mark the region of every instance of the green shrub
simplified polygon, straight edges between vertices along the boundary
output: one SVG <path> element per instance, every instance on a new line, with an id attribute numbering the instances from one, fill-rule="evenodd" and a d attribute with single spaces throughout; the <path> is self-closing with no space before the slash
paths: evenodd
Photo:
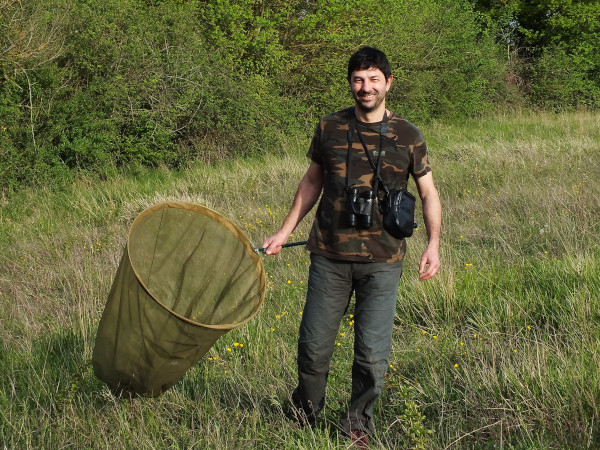
<path id="1" fill-rule="evenodd" d="M 396 80 L 389 98 L 391 107 L 412 119 L 459 118 L 474 116 L 498 107 L 497 103 L 508 96 L 504 83 L 505 65 L 491 36 L 486 33 L 479 16 L 468 1 L 431 0 L 416 2 L 401 0 L 372 1 L 368 0 L 341 1 L 313 4 L 290 30 L 292 36 L 287 45 L 299 70 L 290 76 L 292 92 L 320 114 L 346 106 L 350 99 L 346 78 L 347 61 L 350 55 L 362 45 L 376 46 L 388 55 Z"/>
<path id="2" fill-rule="evenodd" d="M 598 107 L 600 85 L 598 56 L 594 50 L 598 35 L 597 6 L 576 2 L 558 1 L 555 14 L 544 20 L 538 34 L 524 13 L 545 11 L 549 2 L 514 3 L 488 15 L 475 11 L 471 0 L 330 0 L 324 3 L 292 0 L 32 0 L 25 2 L 6 0 L 0 3 L 0 152 L 0 188 L 4 197 L 24 185 L 36 185 L 52 178 L 67 179 L 81 175 L 108 176 L 120 167 L 182 167 L 197 159 L 212 161 L 243 155 L 285 151 L 288 141 L 309 135 L 316 117 L 352 104 L 345 75 L 348 57 L 362 45 L 378 46 L 389 55 L 395 79 L 388 106 L 418 124 L 434 119 L 453 120 L 476 116 L 512 105 L 517 90 L 506 85 L 507 73 L 528 82 L 522 84 L 534 104 L 556 109 L 566 107 Z M 536 43 L 545 46 L 527 55 L 535 59 L 514 61 L 498 51 L 508 42 L 512 56 L 517 28 L 524 43 Z M 498 31 L 509 35 L 504 41 L 493 42 Z M 510 21 L 519 12 L 519 27 Z"/>
<path id="3" fill-rule="evenodd" d="M 476 0 L 477 7 L 491 18 L 491 31 L 496 33 L 499 42 L 511 49 L 521 62 L 519 74 L 523 79 L 524 93 L 534 105 L 556 109 L 574 108 L 580 106 L 597 108 L 600 88 L 600 54 L 597 50 L 598 42 L 600 38 L 600 3 L 596 1 L 582 0 L 512 0 L 508 2 L 504 0 Z"/>
<path id="4" fill-rule="evenodd" d="M 558 46 L 553 46 L 544 49 L 541 56 L 534 61 L 529 67 L 530 89 L 530 99 L 533 104 L 542 106 L 549 109 L 557 110 L 582 107 L 595 108 L 600 107 L 600 84 L 589 77 L 588 72 L 577 61 L 577 57 L 568 54 L 565 49 Z"/>
<path id="5" fill-rule="evenodd" d="M 206 24 L 201 21 L 205 10 L 196 2 L 147 2 L 136 0 L 98 2 L 94 0 L 56 0 L 48 4 L 38 1 L 29 2 L 27 10 L 16 3 L 7 5 L 3 17 L 2 40 L 9 44 L 9 56 L 0 66 L 2 77 L 0 114 L 5 162 L 0 183 L 5 192 L 41 179 L 54 166 L 60 171 L 84 171 L 97 174 L 109 173 L 115 165 L 177 166 L 196 158 L 210 160 L 277 149 L 281 146 L 281 139 L 294 123 L 295 103 L 282 96 L 274 81 L 257 73 L 239 71 L 239 65 L 226 54 L 230 47 L 214 48 L 206 42 Z M 20 37 L 24 29 L 30 40 Z"/>
<path id="6" fill-rule="evenodd" d="M 396 75 L 396 86 L 390 97 L 390 104 L 409 117 L 424 119 L 440 118 L 449 119 L 458 119 L 475 116 L 496 109 L 508 100 L 504 79 L 506 68 L 492 37 L 485 30 L 478 14 L 474 12 L 470 1 L 432 0 L 417 2 L 399 2 L 390 0 L 382 3 L 381 16 L 386 18 L 380 22 L 376 44 L 387 53 L 393 65 L 393 71 Z"/>

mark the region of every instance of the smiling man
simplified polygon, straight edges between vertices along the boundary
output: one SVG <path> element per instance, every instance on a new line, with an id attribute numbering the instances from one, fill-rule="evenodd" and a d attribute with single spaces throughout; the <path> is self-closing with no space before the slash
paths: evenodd
<path id="1" fill-rule="evenodd" d="M 366 114 L 373 112 L 377 115 L 381 115 L 381 111 L 385 106 L 385 101 L 386 93 L 389 91 L 393 78 L 391 74 L 387 79 L 384 73 L 380 69 L 371 67 L 367 69 L 359 70 L 352 72 L 349 76 L 350 87 L 356 103 L 357 107 L 359 113 Z"/>
<path id="2" fill-rule="evenodd" d="M 386 108 L 385 99 L 393 80 L 387 56 L 377 49 L 364 46 L 349 59 L 348 80 L 355 103 L 353 107 L 325 116 L 317 125 L 308 154 L 311 162 L 299 185 L 290 211 L 278 232 L 263 242 L 266 254 L 277 254 L 298 224 L 321 197 L 307 246 L 311 254 L 308 288 L 298 341 L 298 385 L 292 395 L 295 416 L 301 424 L 315 426 L 318 413 L 324 406 L 329 366 L 340 324 L 354 294 L 354 322 L 355 338 L 350 405 L 341 418 L 342 431 L 356 445 L 367 448 L 369 437 L 374 432 L 373 405 L 382 390 L 390 352 L 398 288 L 406 246 L 405 239 L 396 239 L 384 230 L 379 204 L 383 196 L 375 176 L 376 166 L 380 166 L 380 176 L 389 189 L 406 188 L 409 176 L 414 177 L 423 208 L 423 217 L 428 236 L 428 244 L 420 260 L 419 279 L 426 280 L 434 277 L 440 268 L 439 247 L 441 224 L 441 204 L 433 180 L 425 143 L 420 131 L 412 124 Z"/>

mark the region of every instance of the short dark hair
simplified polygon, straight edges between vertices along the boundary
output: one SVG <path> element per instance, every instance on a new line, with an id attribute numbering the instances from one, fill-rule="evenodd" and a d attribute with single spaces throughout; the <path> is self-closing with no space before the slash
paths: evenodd
<path id="1" fill-rule="evenodd" d="M 356 51 L 351 57 L 348 64 L 348 80 L 350 80 L 351 75 L 354 71 L 375 68 L 379 69 L 384 75 L 387 82 L 391 75 L 391 70 L 389 62 L 386 55 L 380 50 L 370 47 L 365 46 Z"/>

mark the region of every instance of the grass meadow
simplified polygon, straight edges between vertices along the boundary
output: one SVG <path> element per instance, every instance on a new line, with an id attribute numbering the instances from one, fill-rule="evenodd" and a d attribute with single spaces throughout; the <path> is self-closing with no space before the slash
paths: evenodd
<path id="1" fill-rule="evenodd" d="M 425 230 L 420 227 L 410 241 L 398 298 L 393 347 L 384 392 L 375 408 L 377 429 L 372 448 L 504 448 L 509 449 L 600 448 L 600 115 L 591 113 L 547 114 L 513 114 L 455 124 L 433 124 L 423 127 L 444 209 L 442 271 L 428 283 L 417 281 L 418 260 L 425 245 Z M 102 182 L 80 179 L 67 190 L 38 189 L 25 191 L 4 202 L 0 213 L 0 448 L 196 448 L 335 449 L 348 447 L 338 434 L 337 421 L 349 398 L 352 351 L 352 306 L 342 323 L 329 378 L 327 405 L 316 430 L 298 430 L 284 417 L 296 376 L 295 362 L 297 331 L 303 305 L 309 257 L 304 248 L 292 247 L 264 260 L 268 284 L 263 310 L 253 321 L 226 334 L 179 383 L 159 398 L 116 399 L 92 373 L 91 358 L 97 326 L 123 250 L 129 225 L 145 207 L 163 200 L 187 200 L 212 208 L 235 222 L 257 246 L 281 224 L 307 162 L 304 156 L 308 141 L 294 138 L 278 155 L 192 167 L 179 173 L 160 169 L 119 176 Z M 311 215 L 297 229 L 294 240 L 307 238 Z"/>

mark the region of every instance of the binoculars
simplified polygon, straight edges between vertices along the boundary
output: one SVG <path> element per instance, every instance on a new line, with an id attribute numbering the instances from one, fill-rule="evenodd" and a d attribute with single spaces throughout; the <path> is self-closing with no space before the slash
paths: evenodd
<path id="1" fill-rule="evenodd" d="M 365 190 L 361 191 L 356 187 L 352 186 L 347 189 L 348 197 L 348 212 L 347 216 L 348 226 L 364 229 L 367 229 L 371 227 L 373 223 L 372 212 L 373 214 L 373 208 L 376 202 L 376 193 L 372 190 Z"/>

